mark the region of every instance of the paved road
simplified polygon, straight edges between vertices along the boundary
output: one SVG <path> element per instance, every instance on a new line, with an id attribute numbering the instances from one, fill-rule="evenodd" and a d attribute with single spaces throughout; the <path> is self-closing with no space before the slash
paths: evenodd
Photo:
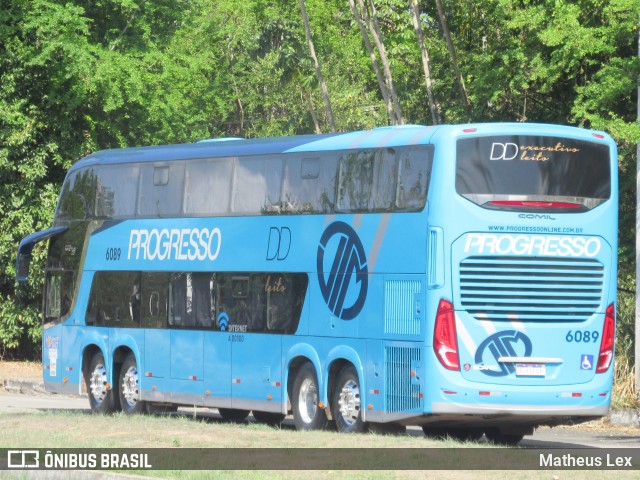
<path id="1" fill-rule="evenodd" d="M 525 437 L 519 446 L 538 448 L 578 448 L 583 447 L 606 448 L 615 448 L 640 447 L 640 429 L 628 428 L 608 428 L 558 427 L 556 428 L 541 428 L 536 430 L 533 435 Z M 7 394 L 3 392 L 0 396 L 0 411 L 48 410 L 53 409 L 80 410 L 89 411 L 88 400 L 84 398 L 50 395 Z M 410 435 L 422 435 L 421 428 L 412 427 L 406 433 Z M 292 420 L 285 420 L 285 427 L 293 428 Z M 192 415 L 193 411 L 185 408 L 184 413 L 190 412 Z"/>

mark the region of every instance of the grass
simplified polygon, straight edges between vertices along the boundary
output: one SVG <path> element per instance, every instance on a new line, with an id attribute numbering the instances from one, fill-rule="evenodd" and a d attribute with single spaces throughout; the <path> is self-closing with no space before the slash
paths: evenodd
<path id="1" fill-rule="evenodd" d="M 99 450 L 107 448 L 171 448 L 171 454 L 185 448 L 255 448 L 276 447 L 295 450 L 296 448 L 327 449 L 344 449 L 349 455 L 353 447 L 384 449 L 375 451 L 381 454 L 376 463 L 385 462 L 385 455 L 393 455 L 389 449 L 399 449 L 403 452 L 413 449 L 439 448 L 438 454 L 449 455 L 456 461 L 490 452 L 486 445 L 474 443 L 462 443 L 451 440 L 439 441 L 428 439 L 422 436 L 373 434 L 347 435 L 329 431 L 299 432 L 288 426 L 276 429 L 254 423 L 232 424 L 204 416 L 128 416 L 121 414 L 103 416 L 75 411 L 0 412 L 0 448 L 85 448 Z M 185 480 L 241 478 L 246 479 L 262 478 L 287 479 L 333 479 L 337 478 L 362 479 L 405 479 L 438 478 L 446 480 L 478 478 L 478 471 L 415 471 L 411 470 L 393 471 L 367 470 L 349 471 L 332 470 L 286 471 L 192 471 L 162 470 L 134 472 L 147 476 Z M 517 471 L 519 479 L 565 479 L 584 478 L 583 472 L 555 471 Z M 511 479 L 516 471 L 490 471 L 493 479 Z M 588 474 L 590 479 L 610 478 L 611 472 L 593 471 Z M 637 478 L 637 471 L 618 471 L 615 475 L 621 478 Z M 505 464 L 499 459 L 507 457 L 512 449 L 505 449 L 496 460 L 496 469 Z M 420 450 L 417 454 L 428 454 L 428 450 Z M 1 470 L 0 478 L 5 478 Z"/>

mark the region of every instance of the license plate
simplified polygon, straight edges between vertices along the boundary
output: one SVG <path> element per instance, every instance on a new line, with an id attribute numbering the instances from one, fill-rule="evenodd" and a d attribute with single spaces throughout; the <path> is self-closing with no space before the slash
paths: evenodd
<path id="1" fill-rule="evenodd" d="M 546 364 L 516 364 L 516 376 L 537 376 L 542 377 L 546 376 Z"/>

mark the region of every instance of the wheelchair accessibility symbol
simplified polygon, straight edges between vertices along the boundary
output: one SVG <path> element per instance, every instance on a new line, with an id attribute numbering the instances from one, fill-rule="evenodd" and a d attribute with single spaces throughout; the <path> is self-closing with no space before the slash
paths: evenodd
<path id="1" fill-rule="evenodd" d="M 581 362 L 580 369 L 583 370 L 592 370 L 593 368 L 593 362 L 594 358 L 593 355 L 589 355 L 583 354 L 581 357 Z"/>

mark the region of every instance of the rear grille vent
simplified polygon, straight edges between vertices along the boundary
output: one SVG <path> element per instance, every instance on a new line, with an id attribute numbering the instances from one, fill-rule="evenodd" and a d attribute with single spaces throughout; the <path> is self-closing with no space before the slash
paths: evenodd
<path id="1" fill-rule="evenodd" d="M 422 401 L 420 387 L 418 383 L 413 381 L 412 371 L 420 362 L 420 348 L 395 347 L 385 347 L 385 412 L 399 412 L 422 411 Z"/>
<path id="2" fill-rule="evenodd" d="M 420 335 L 420 316 L 416 311 L 416 303 L 417 295 L 421 293 L 421 282 L 409 280 L 389 280 L 385 282 L 385 298 L 384 329 L 384 334 L 415 335 Z"/>
<path id="3" fill-rule="evenodd" d="M 467 258 L 460 263 L 460 293 L 461 307 L 478 320 L 505 321 L 585 321 L 601 307 L 605 272 L 603 264 L 593 259 L 574 259 L 539 257 L 513 257 L 475 256 Z"/>

